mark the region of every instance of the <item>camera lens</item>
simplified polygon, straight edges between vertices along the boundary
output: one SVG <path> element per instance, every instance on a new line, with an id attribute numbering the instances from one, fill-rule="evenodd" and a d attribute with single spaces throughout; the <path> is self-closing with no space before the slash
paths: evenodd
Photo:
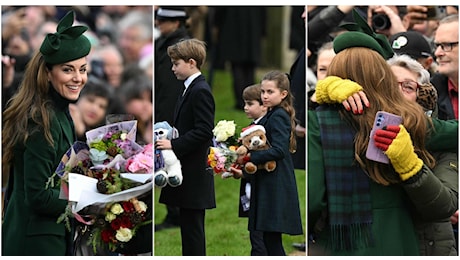
<path id="1" fill-rule="evenodd" d="M 375 30 L 383 30 L 387 29 L 391 27 L 391 23 L 389 18 L 387 15 L 383 14 L 374 14 L 372 17 L 372 28 Z"/>

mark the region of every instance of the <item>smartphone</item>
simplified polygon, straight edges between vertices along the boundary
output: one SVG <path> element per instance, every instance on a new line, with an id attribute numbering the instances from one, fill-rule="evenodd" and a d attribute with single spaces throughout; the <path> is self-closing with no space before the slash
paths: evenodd
<path id="1" fill-rule="evenodd" d="M 376 115 L 370 135 L 370 139 L 368 145 L 366 153 L 366 158 L 375 161 L 387 164 L 389 163 L 389 159 L 384 153 L 384 151 L 380 149 L 375 146 L 375 142 L 373 138 L 377 129 L 381 129 L 385 126 L 390 125 L 398 125 L 402 123 L 402 117 L 397 115 L 392 114 L 384 111 L 377 111 Z"/>

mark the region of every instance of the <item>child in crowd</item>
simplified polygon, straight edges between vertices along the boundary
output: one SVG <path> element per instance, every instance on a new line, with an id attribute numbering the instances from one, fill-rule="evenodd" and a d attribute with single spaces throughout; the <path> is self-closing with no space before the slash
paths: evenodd
<path id="1" fill-rule="evenodd" d="M 172 125 L 179 131 L 179 137 L 171 140 L 158 140 L 155 145 L 157 149 L 172 149 L 182 164 L 183 181 L 181 185 L 173 188 L 169 186 L 162 188 L 159 200 L 160 203 L 179 207 L 179 221 L 181 233 L 183 255 L 206 256 L 205 225 L 205 210 L 215 208 L 216 206 L 214 186 L 214 176 L 212 172 L 207 171 L 207 160 L 208 150 L 212 143 L 214 123 L 215 104 L 211 89 L 200 70 L 206 59 L 206 48 L 204 42 L 196 39 L 186 39 L 168 47 L 167 51 L 172 63 L 172 70 L 178 79 L 184 81 L 185 89 L 180 95 L 176 105 Z"/>
<path id="2" fill-rule="evenodd" d="M 242 95 L 244 102 L 244 111 L 249 119 L 252 119 L 251 125 L 256 124 L 264 117 L 268 109 L 262 104 L 261 93 L 261 84 L 254 84 L 245 88 Z M 234 178 L 240 179 L 241 177 L 239 203 L 239 217 L 249 217 L 248 213 L 250 206 L 251 182 L 253 175 L 245 174 L 243 177 L 242 171 L 234 172 Z M 263 240 L 263 232 L 255 230 L 249 232 L 251 244 L 251 256 L 266 256 L 267 252 Z"/>
<path id="3" fill-rule="evenodd" d="M 77 140 L 86 142 L 85 132 L 94 129 L 105 124 L 105 118 L 107 114 L 110 102 L 112 101 L 113 92 L 109 87 L 94 80 L 88 82 L 81 92 L 79 99 L 76 104 L 69 104 L 70 113 L 74 122 Z"/>
<path id="4" fill-rule="evenodd" d="M 293 97 L 290 91 L 290 84 L 287 74 L 277 71 L 271 71 L 264 76 L 261 82 L 261 97 L 263 104 L 267 109 L 267 113 L 257 124 L 265 126 L 267 139 L 271 146 L 268 150 L 258 151 L 252 151 L 247 155 L 250 161 L 257 165 L 274 159 L 277 165 L 275 171 L 269 172 L 260 169 L 252 176 L 248 228 L 250 232 L 258 231 L 263 233 L 263 241 L 268 255 L 286 255 L 282 242 L 282 234 L 299 235 L 303 233 L 297 186 L 291 153 L 295 152 L 296 145 L 295 138 L 295 111 L 293 105 Z M 239 158 L 239 162 L 243 159 Z"/>

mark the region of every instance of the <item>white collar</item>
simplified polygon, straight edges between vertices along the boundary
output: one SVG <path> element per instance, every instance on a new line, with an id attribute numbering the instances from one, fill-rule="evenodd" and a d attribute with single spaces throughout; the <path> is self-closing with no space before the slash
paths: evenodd
<path id="1" fill-rule="evenodd" d="M 185 88 L 187 89 L 194 79 L 198 77 L 200 74 L 201 76 L 201 72 L 196 72 L 198 73 L 193 74 L 187 78 L 184 82 Z"/>

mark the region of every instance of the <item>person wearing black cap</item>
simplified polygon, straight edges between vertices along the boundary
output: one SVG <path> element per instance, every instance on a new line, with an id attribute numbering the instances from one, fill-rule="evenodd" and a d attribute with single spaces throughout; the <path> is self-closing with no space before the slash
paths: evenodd
<path id="1" fill-rule="evenodd" d="M 69 103 L 76 102 L 87 80 L 87 56 L 91 49 L 90 41 L 82 34 L 89 28 L 85 26 L 73 26 L 75 14 L 70 10 L 59 23 L 56 32 L 47 34 L 38 51 L 33 56 L 26 69 L 23 81 L 17 93 L 10 100 L 7 108 L 3 113 L 2 146 L 2 170 L 9 174 L 2 228 L 2 255 L 71 255 L 72 236 L 63 223 L 57 223 L 57 219 L 66 210 L 67 200 L 59 199 L 60 189 L 59 185 L 46 188 L 47 181 L 53 174 L 65 153 L 76 140 L 75 132 L 69 110 Z"/>
<path id="2" fill-rule="evenodd" d="M 407 31 L 394 34 L 389 38 L 390 44 L 394 52 L 399 55 L 407 54 L 412 58 L 416 60 L 427 70 L 432 74 L 435 72 L 435 65 L 433 57 L 433 51 L 427 39 L 420 33 L 416 31 Z"/>
<path id="3" fill-rule="evenodd" d="M 155 12 L 155 25 L 158 29 L 160 33 L 160 37 L 155 40 L 155 65 L 154 69 L 155 91 L 155 122 L 167 121 L 172 126 L 174 109 L 179 96 L 182 92 L 183 82 L 178 80 L 171 70 L 172 65 L 170 57 L 167 54 L 167 48 L 183 39 L 190 39 L 185 24 L 188 16 L 183 7 L 165 6 L 161 6 Z M 179 208 L 174 206 L 167 205 L 167 214 L 162 223 L 155 225 L 155 231 L 158 231 L 169 228 L 179 227 Z"/>

